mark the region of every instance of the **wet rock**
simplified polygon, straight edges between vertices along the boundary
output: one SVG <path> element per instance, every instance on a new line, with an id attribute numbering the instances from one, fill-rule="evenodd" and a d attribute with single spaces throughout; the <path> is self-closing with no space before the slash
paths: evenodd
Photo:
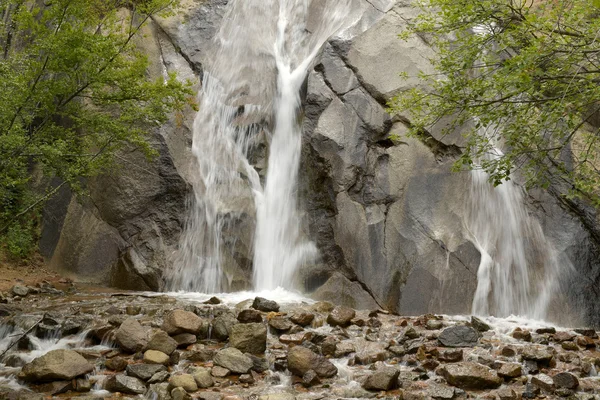
<path id="1" fill-rule="evenodd" d="M 214 364 L 227 369 L 232 372 L 238 374 L 243 374 L 248 373 L 253 366 L 253 363 L 251 359 L 236 348 L 230 347 L 218 351 L 214 358 Z"/>
<path id="2" fill-rule="evenodd" d="M 304 343 L 302 342 L 309 341 L 312 337 L 312 332 L 300 332 L 302 333 L 290 334 L 285 334 L 280 336 L 279 339 L 280 342 L 286 344 L 294 344 L 298 345 Z"/>
<path id="3" fill-rule="evenodd" d="M 526 346 L 521 349 L 521 355 L 524 360 L 531 360 L 537 362 L 548 363 L 554 356 L 554 351 L 551 347 L 530 345 L 531 346 Z"/>
<path id="4" fill-rule="evenodd" d="M 592 338 L 584 336 L 580 336 L 576 338 L 576 341 L 577 345 L 583 348 L 593 348 L 597 347 L 595 342 Z"/>
<path id="5" fill-rule="evenodd" d="M 191 400 L 191 397 L 183 387 L 176 387 L 171 389 L 171 396 L 172 400 Z M 170 388 L 170 383 L 169 386 Z"/>
<path id="6" fill-rule="evenodd" d="M 56 381 L 41 385 L 37 387 L 37 391 L 52 395 L 57 395 L 65 393 L 69 391 L 74 390 L 73 381 Z"/>
<path id="7" fill-rule="evenodd" d="M 504 363 L 506 364 L 502 364 L 502 365 L 498 371 L 498 375 L 499 375 L 505 378 L 516 378 L 522 375 L 522 368 L 520 364 L 516 363 Z"/>
<path id="8" fill-rule="evenodd" d="M 501 355 L 505 356 L 506 357 L 512 357 L 516 356 L 517 352 L 515 348 L 511 346 L 503 346 L 501 350 Z"/>
<path id="9" fill-rule="evenodd" d="M 269 362 L 267 359 L 260 357 L 254 355 L 250 353 L 246 353 L 245 355 L 249 357 L 252 360 L 253 364 L 252 370 L 258 372 L 263 372 L 268 370 L 269 368 Z"/>
<path id="10" fill-rule="evenodd" d="M 322 341 L 320 346 L 321 354 L 325 355 L 326 356 L 331 356 L 335 354 L 335 350 L 338 342 L 336 338 L 332 336 L 329 336 Z M 313 349 L 314 352 L 319 352 L 315 349 Z M 304 346 L 307 347 L 309 346 Z"/>
<path id="11" fill-rule="evenodd" d="M 441 351 L 440 351 L 437 357 L 439 361 L 450 363 L 459 362 L 463 360 L 463 350 L 461 349 L 446 349 Z"/>
<path id="12" fill-rule="evenodd" d="M 394 389 L 396 387 L 399 374 L 399 370 L 395 368 L 381 368 L 369 376 L 363 384 L 363 388 L 369 390 L 381 390 L 386 391 Z"/>
<path id="13" fill-rule="evenodd" d="M 296 324 L 300 325 L 301 326 L 307 326 L 311 324 L 315 317 L 314 314 L 308 312 L 302 311 L 296 311 L 298 312 L 295 312 L 290 316 L 290 320 Z"/>
<path id="14" fill-rule="evenodd" d="M 174 339 L 169 336 L 165 331 L 160 330 L 152 335 L 146 347 L 146 350 L 156 350 L 166 354 L 170 355 L 175 351 L 178 346 L 178 342 Z"/>
<path id="15" fill-rule="evenodd" d="M 178 374 L 170 377 L 169 383 L 169 387 L 171 390 L 175 388 L 183 388 L 187 392 L 194 392 L 198 390 L 198 387 L 195 380 L 193 376 L 189 374 Z"/>
<path id="16" fill-rule="evenodd" d="M 558 331 L 560 332 L 556 332 L 553 336 L 554 341 L 559 342 L 572 341 L 574 338 L 576 336 L 569 332 L 565 331 Z"/>
<path id="17" fill-rule="evenodd" d="M 306 372 L 312 369 L 316 372 L 319 377 L 324 378 L 329 378 L 335 376 L 337 373 L 337 368 L 327 359 L 302 346 L 295 346 L 288 351 L 287 360 L 287 367 L 294 375 L 302 377 Z"/>
<path id="18" fill-rule="evenodd" d="M 569 341 L 565 342 L 563 342 L 562 341 L 561 346 L 564 350 L 571 351 L 577 351 L 579 350 L 579 346 L 576 343 Z"/>
<path id="19" fill-rule="evenodd" d="M 523 365 L 525 374 L 535 374 L 539 373 L 539 366 L 537 362 L 532 360 L 524 360 Z"/>
<path id="20" fill-rule="evenodd" d="M 441 366 L 436 372 L 445 378 L 448 383 L 459 388 L 476 390 L 491 389 L 501 386 L 502 380 L 495 371 L 483 365 L 470 362 L 460 362 L 462 363 L 450 364 Z"/>
<path id="21" fill-rule="evenodd" d="M 184 334 L 180 334 L 173 336 L 173 338 L 177 343 L 178 347 L 183 347 L 194 344 L 197 342 L 197 338 L 195 335 L 188 333 L 182 333 Z"/>
<path id="22" fill-rule="evenodd" d="M 303 386 L 308 387 L 306 388 L 320 384 L 321 382 L 318 375 L 315 371 L 311 369 L 306 372 L 302 377 L 302 382 Z"/>
<path id="23" fill-rule="evenodd" d="M 241 323 L 262 323 L 262 315 L 259 311 L 252 309 L 246 309 L 244 310 L 243 310 L 238 313 L 237 320 Z"/>
<path id="24" fill-rule="evenodd" d="M 293 324 L 291 321 L 284 317 L 276 317 L 269 319 L 268 323 L 270 327 L 276 330 L 276 331 L 283 332 L 287 331 L 292 328 Z"/>
<path id="25" fill-rule="evenodd" d="M 438 330 L 443 328 L 443 326 L 444 326 L 442 321 L 435 319 L 429 319 L 425 325 L 426 329 L 431 330 Z"/>
<path id="26" fill-rule="evenodd" d="M 531 332 L 526 330 L 521 330 L 520 328 L 516 328 L 512 333 L 511 336 L 516 339 L 528 342 L 531 342 L 532 338 Z"/>
<path id="27" fill-rule="evenodd" d="M 127 366 L 126 371 L 127 375 L 138 378 L 144 381 L 148 380 L 154 375 L 159 372 L 165 371 L 167 370 L 164 365 L 156 364 L 131 364 Z"/>
<path id="28" fill-rule="evenodd" d="M 220 304 L 223 302 L 218 298 L 213 296 L 209 299 L 203 302 L 203 304 L 215 305 Z"/>
<path id="29" fill-rule="evenodd" d="M 368 350 L 359 351 L 355 356 L 354 360 L 356 364 L 366 365 L 380 361 L 385 361 L 389 355 L 387 351 L 380 349 L 374 349 Z"/>
<path id="30" fill-rule="evenodd" d="M 201 388 L 208 388 L 213 386 L 214 382 L 212 377 L 210 371 L 204 368 L 197 367 L 192 370 L 191 374 L 195 380 L 198 387 Z"/>
<path id="31" fill-rule="evenodd" d="M 200 400 L 220 400 L 224 399 L 223 395 L 220 393 L 216 392 L 204 391 L 205 392 L 200 392 L 196 397 Z M 240 399 L 236 399 L 234 400 L 238 400 Z"/>
<path id="32" fill-rule="evenodd" d="M 148 330 L 144 327 L 134 318 L 129 318 L 122 323 L 116 332 L 115 340 L 124 351 L 131 353 L 135 353 L 140 351 L 148 344 Z"/>
<path id="33" fill-rule="evenodd" d="M 239 378 L 239 382 L 247 384 L 251 384 L 255 383 L 255 381 L 252 375 L 250 374 L 241 374 Z"/>
<path id="34" fill-rule="evenodd" d="M 597 333 L 594 329 L 590 328 L 578 328 L 573 330 L 575 331 L 575 332 L 582 335 L 593 339 L 597 339 L 598 338 L 598 334 Z"/>
<path id="35" fill-rule="evenodd" d="M 60 380 L 70 380 L 77 377 L 91 372 L 94 368 L 86 359 L 76 352 L 72 350 L 53 350 L 25 365 L 19 374 L 19 378 L 27 381 L 44 382 Z"/>
<path id="36" fill-rule="evenodd" d="M 178 309 L 172 311 L 165 316 L 162 329 L 171 336 L 186 333 L 197 334 L 201 332 L 203 324 L 202 319 L 195 314 L 191 312 Z"/>
<path id="37" fill-rule="evenodd" d="M 165 382 L 169 377 L 170 376 L 169 372 L 165 371 L 160 371 L 153 375 L 147 382 L 150 384 Z"/>
<path id="38" fill-rule="evenodd" d="M 355 310 L 350 308 L 341 306 L 336 306 L 327 317 L 327 323 L 333 326 L 338 326 L 345 327 L 349 325 L 356 314 Z"/>
<path id="39" fill-rule="evenodd" d="M 147 350 L 143 355 L 143 359 L 144 363 L 153 364 L 157 364 L 168 365 L 170 362 L 170 357 L 166 354 L 162 352 L 154 350 Z"/>
<path id="40" fill-rule="evenodd" d="M 196 350 L 196 349 L 189 351 L 183 353 L 182 358 L 194 362 L 207 362 L 212 360 L 215 354 L 215 350 L 203 348 L 201 348 Z"/>
<path id="41" fill-rule="evenodd" d="M 453 388 L 438 384 L 433 384 L 428 386 L 425 392 L 425 394 L 429 400 L 429 398 L 437 400 L 449 400 L 454 398 L 455 394 L 455 389 Z"/>
<path id="42" fill-rule="evenodd" d="M 473 328 L 466 326 L 460 326 L 455 326 L 444 329 L 438 338 L 439 342 L 446 347 L 473 347 L 478 344 L 479 337 L 478 333 Z"/>
<path id="43" fill-rule="evenodd" d="M 16 296 L 25 297 L 30 294 L 30 289 L 27 287 L 26 286 L 17 284 L 18 285 L 14 285 L 11 290 L 11 293 Z"/>
<path id="44" fill-rule="evenodd" d="M 109 370 L 110 370 L 118 372 L 125 370 L 128 365 L 127 361 L 121 357 L 116 356 L 112 358 L 105 361 L 105 367 Z"/>
<path id="45" fill-rule="evenodd" d="M 230 371 L 226 368 L 221 367 L 221 366 L 216 365 L 212 368 L 211 373 L 211 375 L 218 378 L 222 378 L 227 377 L 230 373 Z"/>
<path id="46" fill-rule="evenodd" d="M 539 395 L 540 391 L 539 387 L 538 387 L 531 383 L 527 383 L 523 392 L 522 395 L 523 398 L 528 398 L 533 399 L 537 397 Z"/>
<path id="47" fill-rule="evenodd" d="M 75 380 L 74 389 L 76 391 L 82 393 L 91 391 L 92 387 L 92 383 L 89 379 L 85 379 L 81 378 Z"/>
<path id="48" fill-rule="evenodd" d="M 346 341 L 342 342 L 340 342 L 335 345 L 335 350 L 334 354 L 335 358 L 340 358 L 352 353 L 356 351 L 355 346 L 352 342 Z"/>
<path id="49" fill-rule="evenodd" d="M 226 312 L 214 319 L 212 325 L 212 333 L 213 337 L 220 341 L 224 341 L 228 339 L 232 327 L 238 324 L 236 316 L 232 313 Z"/>
<path id="50" fill-rule="evenodd" d="M 491 326 L 479 318 L 475 316 L 471 316 L 471 326 L 476 330 L 480 332 L 486 332 L 491 330 L 492 328 Z"/>
<path id="51" fill-rule="evenodd" d="M 259 354 L 263 353 L 266 349 L 267 335 L 267 331 L 265 327 L 262 323 L 246 323 L 244 324 L 237 324 L 231 327 L 231 330 L 229 336 L 229 341 L 231 346 L 245 353 Z"/>
<path id="52" fill-rule="evenodd" d="M 253 302 L 251 307 L 260 311 L 269 312 L 278 312 L 280 308 L 278 304 L 274 301 L 270 300 L 260 297 L 256 297 Z"/>
<path id="53" fill-rule="evenodd" d="M 539 334 L 554 334 L 556 333 L 556 329 L 553 327 L 542 327 L 544 328 L 540 328 L 536 329 L 536 333 Z"/>
<path id="54" fill-rule="evenodd" d="M 561 372 L 551 377 L 552 378 L 554 385 L 559 388 L 576 389 L 579 385 L 579 381 L 577 377 L 571 373 L 567 372 Z"/>
<path id="55" fill-rule="evenodd" d="M 531 378 L 531 383 L 541 389 L 547 392 L 553 392 L 555 387 L 554 388 L 554 383 L 552 378 L 545 374 L 541 373 L 537 375 L 536 375 Z"/>
<path id="56" fill-rule="evenodd" d="M 106 386 L 106 390 L 113 392 L 119 392 L 127 394 L 142 394 L 146 392 L 146 387 L 144 383 L 140 380 L 136 378 L 123 375 L 117 375 L 110 377 L 107 381 Z"/>

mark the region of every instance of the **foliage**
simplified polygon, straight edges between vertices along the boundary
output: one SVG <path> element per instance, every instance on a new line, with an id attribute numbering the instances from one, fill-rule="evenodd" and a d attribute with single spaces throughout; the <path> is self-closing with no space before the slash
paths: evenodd
<path id="1" fill-rule="evenodd" d="M 466 146 L 454 168 L 482 168 L 490 174 L 490 180 L 497 185 L 509 179 L 512 171 L 518 168 L 529 184 L 548 185 L 552 179 L 567 180 L 573 187 L 572 195 L 590 198 L 600 207 L 600 151 L 598 121 L 600 110 L 600 0 L 418 0 L 423 12 L 401 36 L 418 35 L 431 44 L 438 56 L 432 62 L 438 74 L 421 76 L 430 84 L 428 89 L 413 89 L 401 94 L 389 104 L 393 112 L 409 112 L 412 133 L 430 129 L 443 118 L 451 121 L 443 133 L 460 129 L 465 132 Z"/>
<path id="2" fill-rule="evenodd" d="M 36 212 L 57 189 L 32 193 L 34 171 L 40 171 L 46 177 L 57 177 L 77 191 L 81 189 L 82 178 L 97 174 L 110 166 L 116 151 L 127 145 L 139 146 L 149 156 L 154 153 L 145 138 L 146 132 L 167 120 L 169 113 L 183 107 L 191 93 L 190 85 L 179 82 L 174 75 L 153 80 L 148 77 L 149 60 L 135 47 L 135 40 L 151 17 L 172 12 L 175 0 L 54 0 L 50 1 L 0 0 L 0 187 L 0 240 L 14 256 L 23 256 L 27 251 L 34 233 Z"/>

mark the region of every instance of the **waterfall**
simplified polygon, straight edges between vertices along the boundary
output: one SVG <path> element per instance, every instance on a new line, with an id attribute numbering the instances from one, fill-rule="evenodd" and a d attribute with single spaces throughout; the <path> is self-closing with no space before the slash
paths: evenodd
<path id="1" fill-rule="evenodd" d="M 307 2 L 303 1 L 279 0 L 278 31 L 274 51 L 278 75 L 278 93 L 275 105 L 275 130 L 270 148 L 269 165 L 264 196 L 258 207 L 254 264 L 254 287 L 258 290 L 267 290 L 279 287 L 290 287 L 294 273 L 301 264 L 314 258 L 317 252 L 315 245 L 302 238 L 296 202 L 296 190 L 301 148 L 301 129 L 296 117 L 300 106 L 300 89 L 307 75 L 312 62 L 327 39 L 341 28 L 350 7 L 350 1 L 337 1 L 335 6 L 326 7 L 323 11 L 318 29 L 312 33 L 307 30 L 308 11 Z"/>
<path id="2" fill-rule="evenodd" d="M 494 188 L 489 182 L 489 175 L 480 169 L 471 172 L 470 208 L 466 225 L 472 236 L 473 241 L 481 254 L 481 259 L 478 271 L 478 283 L 472 306 L 472 312 L 477 315 L 492 315 L 502 317 L 517 315 L 535 319 L 547 319 L 552 296 L 556 294 L 558 278 L 562 268 L 568 268 L 568 262 L 561 263 L 556 250 L 545 236 L 539 223 L 535 218 L 529 215 L 525 207 L 524 190 L 510 180 Z M 496 148 L 492 157 L 502 157 L 502 152 Z"/>
<path id="3" fill-rule="evenodd" d="M 229 250 L 223 242 L 223 232 L 230 229 L 240 213 L 256 214 L 256 227 L 254 239 L 253 282 L 255 290 L 274 289 L 279 286 L 289 288 L 296 268 L 316 255 L 316 247 L 302 236 L 296 198 L 297 182 L 301 147 L 300 110 L 300 91 L 314 60 L 325 42 L 347 22 L 353 0 L 233 0 L 228 3 L 222 24 L 213 41 L 211 59 L 206 65 L 199 97 L 199 110 L 194 121 L 192 150 L 195 161 L 193 191 L 188 219 L 173 266 L 166 276 L 168 290 L 183 290 L 210 293 L 228 290 L 224 254 Z M 270 139 L 267 176 L 263 185 L 258 173 L 248 160 L 248 152 L 262 134 Z"/>

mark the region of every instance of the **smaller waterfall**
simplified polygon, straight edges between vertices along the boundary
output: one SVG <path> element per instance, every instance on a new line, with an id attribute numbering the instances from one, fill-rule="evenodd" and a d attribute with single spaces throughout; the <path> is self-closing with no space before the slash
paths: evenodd
<path id="1" fill-rule="evenodd" d="M 556 289 L 561 269 L 569 266 L 562 265 L 555 249 L 545 236 L 538 221 L 527 213 L 524 203 L 524 190 L 510 180 L 494 188 L 489 182 L 489 175 L 481 170 L 474 170 L 471 175 L 470 208 L 467 225 L 480 252 L 481 258 L 478 273 L 478 283 L 472 306 L 472 313 L 479 315 L 491 315 L 502 317 L 517 315 L 535 319 L 544 319 L 548 317 L 549 306 Z M 497 148 L 494 157 L 500 157 L 503 153 Z"/>

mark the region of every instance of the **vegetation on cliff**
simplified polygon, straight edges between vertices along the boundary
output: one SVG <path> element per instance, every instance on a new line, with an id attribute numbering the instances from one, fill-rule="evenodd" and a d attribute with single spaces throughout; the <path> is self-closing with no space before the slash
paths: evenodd
<path id="1" fill-rule="evenodd" d="M 402 93 L 390 103 L 393 112 L 406 113 L 413 132 L 418 134 L 431 129 L 442 120 L 451 122 L 444 128 L 444 134 L 461 129 L 466 139 L 465 148 L 454 168 L 481 168 L 490 174 L 490 180 L 497 185 L 509 179 L 512 171 L 519 169 L 528 184 L 546 186 L 558 179 L 568 183 L 571 190 L 569 195 L 590 199 L 600 207 L 600 0 L 554 0 L 545 2 L 529 0 L 420 0 L 423 12 L 403 35 L 418 35 L 433 46 L 438 53 L 433 62 L 438 74 L 421 76 L 429 83 L 429 89 L 418 88 Z"/>
<path id="2" fill-rule="evenodd" d="M 118 149 L 131 145 L 141 148 L 150 157 L 154 152 L 145 139 L 147 131 L 165 122 L 171 112 L 184 106 L 191 94 L 189 85 L 180 83 L 172 73 L 154 80 L 148 77 L 149 59 L 135 47 L 135 39 L 152 17 L 172 12 L 175 0 L 56 0 L 49 2 L 17 0 L 1 0 L 0 5 L 0 242 L 0 249 L 19 257 L 27 256 L 34 242 L 38 211 L 43 204 L 57 189 L 56 185 L 49 189 L 48 178 L 58 178 L 61 186 L 68 185 L 76 191 L 82 190 L 84 179 L 103 171 L 110 166 Z"/>

